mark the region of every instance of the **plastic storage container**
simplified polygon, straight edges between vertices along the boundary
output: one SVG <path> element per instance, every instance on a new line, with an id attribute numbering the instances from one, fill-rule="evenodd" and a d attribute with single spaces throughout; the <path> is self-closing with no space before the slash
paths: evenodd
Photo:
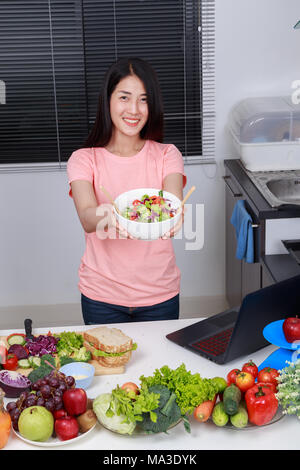
<path id="1" fill-rule="evenodd" d="M 228 127 L 245 168 L 250 171 L 267 171 L 290 170 L 300 169 L 300 105 L 293 104 L 291 98 L 287 97 L 262 97 L 260 98 L 247 98 L 236 105 L 231 111 L 229 116 Z"/>

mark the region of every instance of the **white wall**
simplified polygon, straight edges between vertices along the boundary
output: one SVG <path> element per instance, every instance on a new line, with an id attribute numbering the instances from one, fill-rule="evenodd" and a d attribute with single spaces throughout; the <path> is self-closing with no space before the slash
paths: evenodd
<path id="1" fill-rule="evenodd" d="M 200 251 L 185 251 L 185 240 L 175 240 L 174 244 L 179 266 L 182 272 L 182 296 L 193 297 L 225 294 L 224 209 L 223 160 L 236 155 L 225 130 L 227 115 L 232 105 L 244 97 L 283 94 L 290 93 L 292 80 L 300 79 L 299 55 L 300 45 L 300 31 L 293 30 L 293 26 L 300 17 L 299 0 L 216 0 L 216 104 L 217 122 L 216 130 L 217 144 L 216 159 L 218 165 L 186 166 L 188 180 L 187 189 L 195 183 L 197 189 L 190 198 L 189 203 L 205 203 L 205 237 L 204 248 Z M 66 173 L 62 172 L 23 174 L 0 174 L 0 212 L 1 216 L 0 241 L 1 262 L 0 267 L 0 306 L 73 303 L 79 300 L 77 285 L 77 271 L 84 246 L 83 234 L 72 201 L 68 195 Z"/>

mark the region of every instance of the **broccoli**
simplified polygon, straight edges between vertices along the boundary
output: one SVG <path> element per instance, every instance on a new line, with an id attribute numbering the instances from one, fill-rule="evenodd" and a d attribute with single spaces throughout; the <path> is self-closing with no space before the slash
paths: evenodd
<path id="1" fill-rule="evenodd" d="M 140 422 L 139 425 L 145 432 L 151 433 L 166 432 L 168 428 L 177 422 L 181 417 L 181 411 L 176 402 L 176 396 L 174 392 L 172 392 L 166 387 L 162 385 L 154 385 L 149 388 L 149 392 L 156 393 L 160 394 L 159 403 L 159 407 L 152 411 L 157 415 L 156 422 L 153 422 L 150 417 L 150 412 L 142 413 L 143 421 Z"/>
<path id="2" fill-rule="evenodd" d="M 45 354 L 41 356 L 41 366 L 43 366 L 52 367 L 50 366 L 44 361 L 46 361 L 52 365 L 54 368 L 56 365 L 55 359 L 52 355 L 48 354 Z"/>
<path id="3" fill-rule="evenodd" d="M 80 349 L 71 354 L 71 358 L 75 361 L 82 362 L 86 362 L 90 360 L 91 360 L 92 356 L 91 357 L 91 352 L 86 349 L 85 347 L 81 347 Z"/>
<path id="4" fill-rule="evenodd" d="M 59 362 L 59 366 L 61 367 L 72 362 L 76 362 L 75 360 L 70 357 L 66 356 L 62 356 L 61 358 L 60 356 Z"/>
<path id="5" fill-rule="evenodd" d="M 35 369 L 34 369 L 29 373 L 28 378 L 32 383 L 34 383 L 38 380 L 43 378 L 47 375 L 53 370 L 52 367 L 45 365 L 43 365 L 39 367 Z"/>

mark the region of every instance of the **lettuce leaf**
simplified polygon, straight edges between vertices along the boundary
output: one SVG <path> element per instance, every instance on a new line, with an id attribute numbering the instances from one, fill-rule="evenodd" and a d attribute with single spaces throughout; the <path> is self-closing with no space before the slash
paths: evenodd
<path id="1" fill-rule="evenodd" d="M 137 349 L 137 345 L 138 344 L 134 343 L 131 349 L 122 352 L 116 353 L 109 353 L 95 348 L 94 352 L 93 350 L 93 354 L 94 356 L 103 357 L 117 357 L 121 356 L 126 353 Z M 95 346 L 91 343 L 88 343 L 93 347 Z"/>
<path id="2" fill-rule="evenodd" d="M 212 379 L 202 378 L 199 373 L 192 374 L 191 372 L 186 370 L 185 364 L 181 364 L 179 367 L 173 370 L 166 365 L 159 369 L 156 369 L 152 376 L 146 377 L 143 374 L 140 378 L 142 385 L 148 387 L 155 385 L 163 385 L 169 388 L 170 391 L 174 391 L 176 395 L 176 401 L 181 410 L 182 415 L 187 414 L 185 413 L 191 414 L 196 406 L 207 400 L 212 400 L 218 392 L 217 386 Z"/>

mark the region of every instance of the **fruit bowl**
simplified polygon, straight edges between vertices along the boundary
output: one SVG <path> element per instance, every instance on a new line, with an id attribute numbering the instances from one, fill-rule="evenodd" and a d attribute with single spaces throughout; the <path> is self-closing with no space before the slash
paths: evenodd
<path id="1" fill-rule="evenodd" d="M 163 221 L 147 223 L 148 222 L 137 222 L 134 220 L 130 220 L 123 216 L 114 208 L 114 213 L 120 225 L 132 236 L 141 240 L 147 240 L 149 241 L 158 239 L 173 228 L 180 219 L 182 210 L 181 207 L 181 201 L 173 194 L 163 190 L 163 197 L 168 199 L 173 209 L 179 209 L 175 216 L 169 219 Z M 129 206 L 131 206 L 133 201 L 140 198 L 147 193 L 150 196 L 154 195 L 158 196 L 160 190 L 153 188 L 139 188 L 121 194 L 115 199 L 115 203 L 118 209 L 121 213 Z"/>
<path id="2" fill-rule="evenodd" d="M 13 433 L 20 439 L 27 443 L 28 444 L 41 447 L 52 447 L 63 446 L 68 444 L 72 444 L 77 441 L 80 440 L 92 432 L 95 427 L 97 423 L 96 422 L 89 430 L 84 433 L 79 433 L 77 437 L 67 440 L 62 441 L 57 437 L 51 437 L 46 441 L 43 442 L 39 441 L 34 441 L 27 439 L 20 434 L 19 432 L 14 429 L 13 428 Z"/>

